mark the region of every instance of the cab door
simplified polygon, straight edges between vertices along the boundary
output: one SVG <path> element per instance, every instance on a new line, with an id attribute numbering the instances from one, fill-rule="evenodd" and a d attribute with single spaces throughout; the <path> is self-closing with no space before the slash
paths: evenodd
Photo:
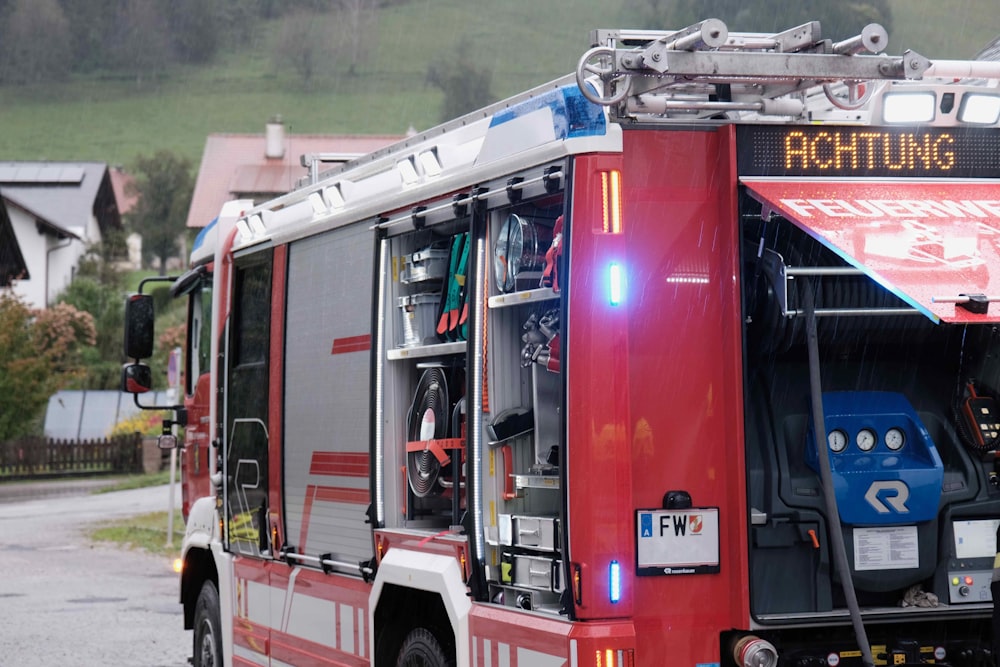
<path id="1" fill-rule="evenodd" d="M 269 497 L 269 366 L 273 257 L 271 249 L 236 259 L 233 271 L 233 288 L 225 355 L 225 375 L 221 421 L 224 435 L 223 466 L 224 545 L 234 556 L 234 658 L 240 658 L 240 664 L 268 665 L 271 619 L 268 566 L 274 557 L 268 527 Z"/>
<path id="2" fill-rule="evenodd" d="M 185 429 L 185 446 L 181 453 L 182 511 L 186 520 L 194 500 L 211 494 L 210 475 L 212 448 L 210 443 L 211 365 L 211 318 L 213 305 L 211 272 L 207 271 L 203 277 L 195 283 L 188 296 L 188 319 L 185 361 L 185 403 L 188 419 Z"/>

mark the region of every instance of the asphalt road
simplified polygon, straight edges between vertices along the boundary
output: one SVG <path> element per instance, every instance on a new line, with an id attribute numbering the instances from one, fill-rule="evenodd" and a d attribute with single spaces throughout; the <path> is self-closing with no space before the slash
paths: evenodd
<path id="1" fill-rule="evenodd" d="M 39 497 L 42 486 L 19 493 L 0 492 L 0 667 L 51 667 L 55 666 L 184 667 L 191 652 L 191 632 L 183 630 L 182 610 L 178 600 L 178 579 L 167 559 L 108 544 L 91 544 L 86 536 L 87 526 L 102 520 L 168 509 L 169 485 L 93 495 L 86 485 L 74 489 L 52 484 L 43 497 Z"/>

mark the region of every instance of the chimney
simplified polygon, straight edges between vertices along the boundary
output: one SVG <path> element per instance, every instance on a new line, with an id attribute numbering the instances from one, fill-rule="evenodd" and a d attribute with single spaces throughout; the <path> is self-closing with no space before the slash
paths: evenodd
<path id="1" fill-rule="evenodd" d="M 280 159 L 284 157 L 285 147 L 285 127 L 280 115 L 275 115 L 266 123 L 266 134 L 265 157 L 268 159 Z"/>

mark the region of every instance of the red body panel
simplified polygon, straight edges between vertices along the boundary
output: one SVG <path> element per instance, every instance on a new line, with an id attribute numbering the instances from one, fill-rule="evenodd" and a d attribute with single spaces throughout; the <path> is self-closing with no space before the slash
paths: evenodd
<path id="1" fill-rule="evenodd" d="M 671 655 L 673 664 L 713 663 L 719 660 L 718 632 L 727 628 L 748 626 L 747 515 L 743 452 L 743 412 L 738 254 L 739 243 L 733 131 L 729 127 L 714 131 L 625 131 L 623 175 L 625 235 L 629 251 L 625 309 L 628 313 L 628 407 L 631 453 L 631 509 L 661 508 L 665 492 L 682 489 L 690 494 L 693 507 L 719 507 L 721 571 L 717 574 L 689 574 L 635 578 L 634 604 L 638 665 L 657 665 L 656 656 Z M 621 517 L 630 530 L 621 544 L 636 544 L 635 516 Z M 605 482 L 592 475 L 591 486 Z"/>
<path id="2" fill-rule="evenodd" d="M 185 397 L 184 404 L 187 411 L 188 424 L 185 428 L 185 441 L 180 463 L 182 496 L 182 511 L 184 518 L 188 516 L 192 503 L 199 498 L 210 494 L 210 467 L 211 441 L 210 406 L 211 396 L 209 371 L 196 378 L 193 395 Z"/>
<path id="3" fill-rule="evenodd" d="M 283 450 L 282 442 L 283 426 L 285 308 L 288 246 L 284 245 L 275 248 L 274 255 L 271 312 L 269 384 L 269 421 L 268 502 L 268 527 L 272 554 L 280 552 L 285 541 L 283 533 L 284 522 L 281 514 L 283 506 L 282 482 L 283 478 L 282 468 Z"/>
<path id="4" fill-rule="evenodd" d="M 634 541 L 632 525 L 631 434 L 633 424 L 629 416 L 628 341 L 632 304 L 628 297 L 623 304 L 611 305 L 608 290 L 608 267 L 613 263 L 626 264 L 625 235 L 602 232 L 602 197 L 600 171 L 621 170 L 621 156 L 586 156 L 578 158 L 574 178 L 575 203 L 571 213 L 570 260 L 573 266 L 568 275 L 569 322 L 565 347 L 568 389 L 567 406 L 569 525 L 569 552 L 573 567 L 579 567 L 582 591 L 577 602 L 577 616 L 582 619 L 622 618 L 632 615 L 634 595 L 626 590 L 618 603 L 611 603 L 608 593 L 609 566 L 613 560 L 621 564 L 623 581 L 630 581 L 634 567 Z"/>
<path id="5" fill-rule="evenodd" d="M 235 579 L 233 607 L 234 611 L 233 636 L 234 645 L 250 652 L 269 656 L 269 620 L 266 616 L 261 619 L 260 614 L 269 615 L 266 608 L 258 609 L 251 604 L 250 583 L 264 586 L 268 586 L 268 575 L 261 562 L 243 559 L 237 559 L 234 565 L 234 573 Z M 254 621 L 250 620 L 251 605 L 255 607 L 254 612 L 258 616 Z M 255 664 L 251 662 L 239 662 L 239 656 L 234 654 L 234 664 Z"/>
<path id="6" fill-rule="evenodd" d="M 287 564 L 275 561 L 240 558 L 235 562 L 234 642 L 245 650 L 260 652 L 259 647 L 266 647 L 270 656 L 285 663 L 313 667 L 361 667 L 368 664 L 369 628 L 367 623 L 369 586 L 356 578 L 325 574 L 319 571 L 306 569 L 294 572 Z M 317 602 L 330 612 L 321 619 L 311 617 L 306 611 Z M 314 627 L 318 621 L 327 625 L 321 629 Z M 311 640 L 305 635 L 314 635 L 319 631 L 320 635 Z"/>
<path id="7" fill-rule="evenodd" d="M 613 652 L 634 647 L 636 638 L 632 624 L 627 622 L 606 622 L 590 624 L 574 623 L 535 617 L 526 623 L 524 616 L 498 607 L 480 604 L 473 606 L 469 620 L 472 643 L 470 654 L 473 667 L 484 667 L 507 664 L 511 667 L 533 667 L 531 651 L 549 655 L 554 654 L 567 656 L 566 666 L 573 664 L 570 658 L 570 642 L 575 642 L 579 665 L 595 665 L 595 653 L 600 651 L 602 656 L 609 650 Z M 617 664 L 613 662 L 602 662 L 608 665 Z M 659 657 L 656 664 L 663 664 Z M 543 664 L 551 664 L 551 658 Z"/>
<path id="8" fill-rule="evenodd" d="M 193 503 L 199 498 L 212 494 L 210 479 L 212 468 L 214 426 L 211 422 L 211 403 L 217 398 L 211 395 L 211 373 L 219 369 L 210 367 L 194 380 L 194 394 L 185 397 L 184 404 L 188 412 L 188 423 L 185 429 L 185 444 L 181 457 L 182 512 L 186 519 Z M 213 291 L 213 309 L 221 324 L 229 315 L 230 288 L 232 257 L 230 252 L 238 231 L 233 227 L 222 242 L 219 256 L 223 258 L 219 265 L 210 264 L 211 270 L 219 272 L 218 283 L 223 288 Z M 217 360 L 213 359 L 210 364 L 216 364 Z M 210 326 L 206 321 L 202 326 Z"/>
<path id="9" fill-rule="evenodd" d="M 362 626 L 356 623 L 349 628 L 345 627 L 339 616 L 330 619 L 330 636 L 345 638 L 354 649 L 353 653 L 329 648 L 297 636 L 289 625 L 289 619 L 285 618 L 272 631 L 272 656 L 289 664 L 312 666 L 323 666 L 340 665 L 358 667 L 370 664 L 366 659 L 369 641 L 367 622 Z M 355 617 L 359 610 L 366 620 L 368 615 L 368 602 L 369 586 L 354 578 L 326 575 L 319 571 L 302 570 L 291 583 L 290 569 L 283 563 L 270 563 L 268 567 L 271 586 L 292 595 L 303 595 L 320 599 L 350 608 Z M 351 637 L 343 637 L 348 632 Z"/>

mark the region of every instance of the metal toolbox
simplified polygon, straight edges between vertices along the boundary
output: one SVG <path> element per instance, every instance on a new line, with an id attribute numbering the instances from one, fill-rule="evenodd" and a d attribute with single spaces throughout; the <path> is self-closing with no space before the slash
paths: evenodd
<path id="1" fill-rule="evenodd" d="M 402 339 L 399 345 L 403 347 L 411 347 L 439 342 L 436 335 L 436 319 L 441 297 L 439 293 L 424 293 L 402 296 L 398 298 L 398 305 L 402 319 Z"/>
<path id="2" fill-rule="evenodd" d="M 561 561 L 543 557 L 512 554 L 512 584 L 522 587 L 561 593 L 563 589 Z"/>
<path id="3" fill-rule="evenodd" d="M 558 551 L 560 542 L 559 531 L 559 523 L 557 517 L 514 515 L 512 519 L 512 545 L 520 547 L 548 551 Z"/>
<path id="4" fill-rule="evenodd" d="M 427 247 L 406 256 L 405 265 L 400 275 L 400 281 L 405 284 L 431 280 L 441 280 L 447 275 L 449 250 L 431 247 Z"/>

